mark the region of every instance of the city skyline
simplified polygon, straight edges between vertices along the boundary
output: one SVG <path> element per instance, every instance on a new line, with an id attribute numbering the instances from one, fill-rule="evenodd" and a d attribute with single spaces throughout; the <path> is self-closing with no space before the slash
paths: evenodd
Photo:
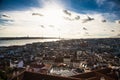
<path id="1" fill-rule="evenodd" d="M 120 36 L 120 22 L 119 24 L 120 18 L 120 5 L 119 7 L 120 1 L 118 0 L 109 0 L 111 1 L 105 0 L 92 0 L 94 1 L 88 0 L 83 0 L 85 1 L 79 0 L 28 0 L 30 1 L 22 0 L 14 0 L 16 1 L 8 0 L 2 0 L 0 3 L 0 37 L 18 37 L 30 35 L 28 36 L 33 37 L 52 37 L 71 38 L 98 38 L 115 37 L 119 38 Z"/>

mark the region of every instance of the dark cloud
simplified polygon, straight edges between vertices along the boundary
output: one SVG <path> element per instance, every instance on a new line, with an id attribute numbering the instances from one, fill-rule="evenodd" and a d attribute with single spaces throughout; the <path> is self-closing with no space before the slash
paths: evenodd
<path id="1" fill-rule="evenodd" d="M 83 20 L 83 23 L 87 23 L 86 22 L 94 20 L 94 18 L 92 18 L 88 16 L 87 15 L 88 18 Z"/>
<path id="2" fill-rule="evenodd" d="M 106 20 L 102 20 L 102 22 L 108 22 Z"/>
<path id="3" fill-rule="evenodd" d="M 12 18 L 10 16 L 6 14 L 1 14 L 0 12 L 0 18 Z"/>
<path id="4" fill-rule="evenodd" d="M 40 25 L 41 28 L 45 28 L 45 26 L 44 25 Z"/>
<path id="5" fill-rule="evenodd" d="M 76 16 L 75 19 L 78 20 L 80 19 L 80 16 Z"/>
<path id="6" fill-rule="evenodd" d="M 87 28 L 83 27 L 83 30 L 87 30 Z"/>
<path id="7" fill-rule="evenodd" d="M 115 32 L 115 30 L 111 30 L 111 32 Z"/>
<path id="8" fill-rule="evenodd" d="M 14 20 L 2 19 L 0 17 L 0 24 L 2 25 L 6 25 L 11 23 L 9 22 L 14 22 Z"/>
<path id="9" fill-rule="evenodd" d="M 5 17 L 10 18 L 10 16 L 3 14 L 2 17 Z"/>
<path id="10" fill-rule="evenodd" d="M 71 13 L 69 11 L 65 10 L 63 10 L 64 13 L 70 16 L 71 16 Z"/>
<path id="11" fill-rule="evenodd" d="M 44 14 L 36 13 L 32 13 L 32 15 L 44 16 L 42 15 Z"/>

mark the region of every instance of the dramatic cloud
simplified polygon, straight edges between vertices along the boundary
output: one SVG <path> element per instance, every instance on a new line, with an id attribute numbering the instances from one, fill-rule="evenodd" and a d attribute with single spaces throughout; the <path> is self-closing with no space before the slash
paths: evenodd
<path id="1" fill-rule="evenodd" d="M 118 17 L 119 18 L 116 14 L 108 12 L 100 12 L 92 10 L 88 10 L 87 12 L 86 8 L 84 13 L 78 12 L 81 11 L 81 8 L 77 9 L 79 11 L 74 11 L 73 9 L 66 7 L 68 5 L 65 5 L 64 0 L 62 5 L 62 0 L 58 1 L 59 0 L 52 1 L 54 0 L 41 0 L 37 2 L 40 4 L 38 5 L 43 4 L 39 7 L 34 7 L 34 6 L 26 10 L 27 9 L 19 10 L 10 10 L 1 11 L 0 14 L 2 15 L 0 18 L 0 36 L 14 36 L 16 37 L 29 35 L 30 36 L 44 36 L 55 37 L 74 38 L 99 38 L 116 36 L 117 37 L 116 35 L 120 34 L 120 24 L 116 24 L 115 21 Z M 103 0 L 97 0 L 97 3 L 101 3 L 99 4 L 102 5 L 107 1 Z M 87 22 L 83 23 L 84 20 L 88 20 Z M 77 6 L 75 5 L 74 5 L 75 7 Z M 77 1 L 79 0 L 74 0 Z M 11 17 L 8 17 L 9 16 Z M 103 22 L 104 21 L 106 22 Z"/>
<path id="2" fill-rule="evenodd" d="M 56 12 L 47 11 L 43 9 L 31 9 L 33 10 L 23 11 L 19 11 L 5 12 L 10 15 L 14 21 L 15 22 L 11 24 L 13 25 L 6 25 L 6 28 L 0 31 L 1 37 L 4 33 L 4 37 L 6 35 L 13 36 L 11 35 L 18 36 L 27 36 L 25 35 L 34 36 L 53 36 L 58 37 L 73 38 L 79 38 L 98 37 L 108 37 L 116 35 L 119 33 L 119 27 L 120 25 L 113 22 L 108 22 L 104 23 L 101 21 L 105 19 L 103 15 L 102 17 L 102 14 L 95 13 L 93 14 L 81 14 L 74 12 L 70 11 L 72 15 L 73 16 L 69 16 L 74 18 L 76 15 L 80 16 L 80 18 L 79 20 L 69 21 L 65 19 L 64 20 L 64 16 L 68 16 L 62 11 L 64 10 L 58 9 L 52 9 Z M 89 18 L 87 17 L 90 16 L 95 19 L 94 21 L 86 22 L 87 23 L 82 23 L 84 19 L 85 19 Z M 45 16 L 33 16 L 31 13 L 35 12 L 38 11 L 44 15 Z M 111 32 L 111 30 L 115 30 L 117 32 Z M 54 25 L 54 27 L 50 27 L 50 25 Z M 89 32 L 89 36 L 88 34 Z M 48 8 L 49 10 L 49 7 Z M 86 30 L 83 30 L 84 29 Z M 105 30 L 107 31 L 104 31 Z"/>

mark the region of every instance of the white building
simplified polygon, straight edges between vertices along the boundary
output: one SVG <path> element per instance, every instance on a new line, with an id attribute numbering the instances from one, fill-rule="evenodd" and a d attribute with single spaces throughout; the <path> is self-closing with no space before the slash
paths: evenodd
<path id="1" fill-rule="evenodd" d="M 19 68 L 23 68 L 24 64 L 23 60 L 22 59 L 19 63 L 18 61 L 17 67 Z"/>

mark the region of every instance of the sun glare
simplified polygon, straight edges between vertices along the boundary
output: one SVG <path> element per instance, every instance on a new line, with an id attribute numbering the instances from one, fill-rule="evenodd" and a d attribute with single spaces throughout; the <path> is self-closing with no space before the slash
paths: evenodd
<path id="1" fill-rule="evenodd" d="M 63 14 L 61 10 L 63 9 L 57 6 L 48 6 L 44 8 L 44 13 L 45 15 L 44 20 L 46 23 L 47 24 L 54 25 L 52 24 L 56 25 L 60 25 L 63 24 Z"/>
<path id="2" fill-rule="evenodd" d="M 43 18 L 43 23 L 46 25 L 53 25 L 53 27 L 48 27 L 50 28 L 47 27 L 45 31 L 45 32 L 50 32 L 51 35 L 56 37 L 60 36 L 61 32 L 62 34 L 61 28 L 62 30 L 62 25 L 66 24 L 64 22 L 64 17 L 63 19 L 64 14 L 62 10 L 63 10 L 63 7 L 62 7 L 58 5 L 54 5 L 54 7 L 52 4 L 50 5 L 45 6 L 42 10 L 43 10 L 43 14 L 45 15 Z M 45 33 L 47 34 L 49 33 Z M 53 29 L 50 29 L 51 28 Z"/>

